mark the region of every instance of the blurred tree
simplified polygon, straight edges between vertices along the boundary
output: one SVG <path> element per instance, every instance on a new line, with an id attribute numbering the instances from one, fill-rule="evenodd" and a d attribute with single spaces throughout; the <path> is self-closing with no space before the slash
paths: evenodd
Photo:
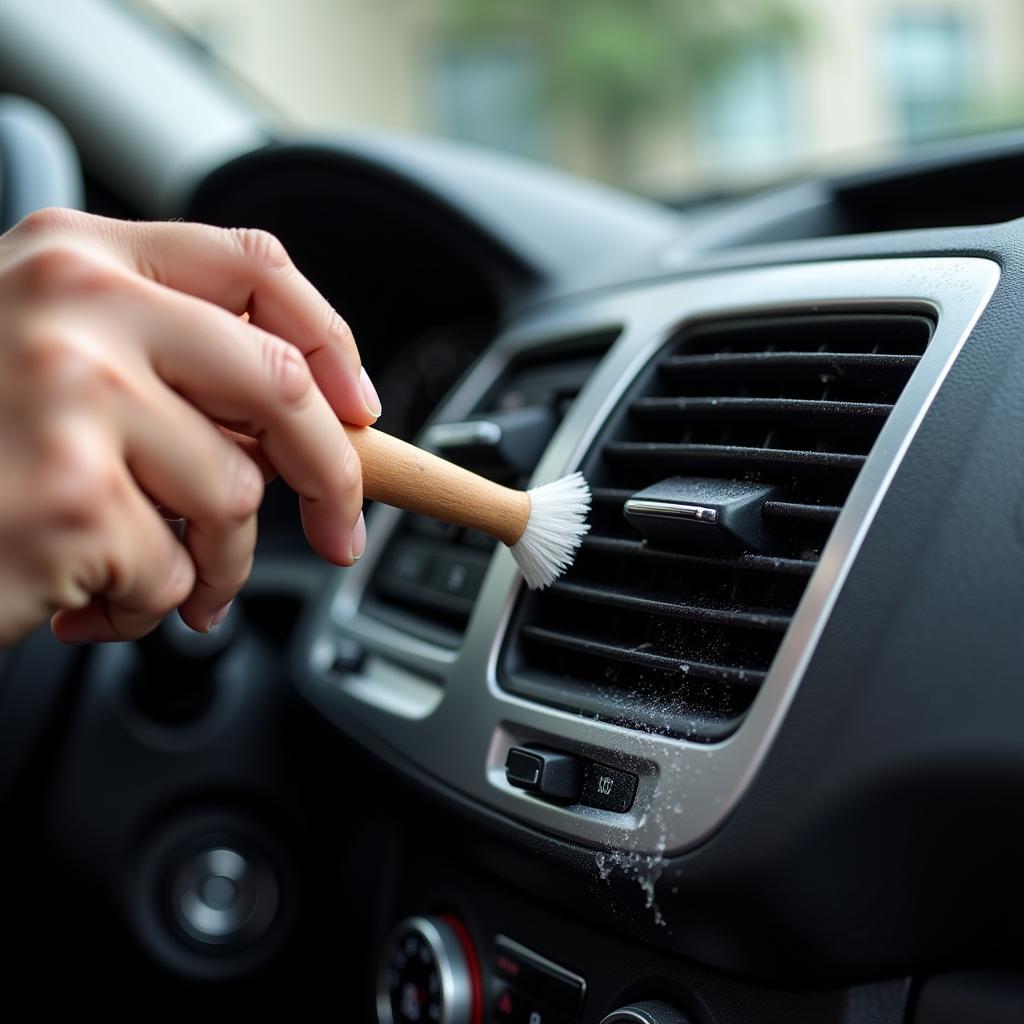
<path id="1" fill-rule="evenodd" d="M 540 65 L 540 101 L 576 115 L 589 129 L 603 156 L 610 177 L 621 182 L 628 176 L 629 138 L 641 125 L 673 108 L 679 109 L 702 83 L 719 71 L 754 41 L 794 37 L 802 25 L 787 0 L 517 0 L 449 0 L 453 35 L 464 44 L 519 41 L 534 53 Z"/>

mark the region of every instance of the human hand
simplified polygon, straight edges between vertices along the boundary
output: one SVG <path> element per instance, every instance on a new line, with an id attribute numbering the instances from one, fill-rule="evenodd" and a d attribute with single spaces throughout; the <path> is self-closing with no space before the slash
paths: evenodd
<path id="1" fill-rule="evenodd" d="M 63 210 L 34 213 L 0 238 L 0 644 L 13 642 L 51 614 L 54 634 L 65 642 L 132 639 L 145 634 L 175 607 L 189 626 L 204 632 L 223 617 L 251 569 L 264 478 L 279 473 L 299 495 L 303 525 L 311 546 L 331 563 L 350 565 L 365 545 L 360 465 L 340 422 L 368 426 L 381 414 L 348 326 L 292 264 L 281 244 L 265 232 L 179 223 L 129 223 Z M 186 532 L 179 542 L 153 503 L 187 518 Z"/>

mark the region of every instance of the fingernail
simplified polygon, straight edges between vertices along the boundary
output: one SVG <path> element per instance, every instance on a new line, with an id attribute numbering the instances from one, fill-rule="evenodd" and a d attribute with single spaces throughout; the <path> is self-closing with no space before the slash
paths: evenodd
<path id="1" fill-rule="evenodd" d="M 360 512 L 357 522 L 353 530 L 351 541 L 351 556 L 353 561 L 357 561 L 362 555 L 365 549 L 366 541 L 366 528 L 364 514 Z"/>
<path id="2" fill-rule="evenodd" d="M 230 601 L 217 612 L 216 612 L 210 621 L 208 629 L 211 629 L 220 624 L 225 620 L 229 613 L 233 602 Z"/>
<path id="3" fill-rule="evenodd" d="M 381 414 L 382 406 L 379 397 L 373 384 L 365 370 L 362 366 L 360 372 L 360 384 L 366 406 L 371 415 L 378 419 Z"/>

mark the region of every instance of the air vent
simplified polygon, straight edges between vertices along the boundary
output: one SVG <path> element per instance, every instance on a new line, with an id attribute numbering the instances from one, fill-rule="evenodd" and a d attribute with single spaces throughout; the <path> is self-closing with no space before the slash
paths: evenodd
<path id="1" fill-rule="evenodd" d="M 691 325 L 675 336 L 635 382 L 582 466 L 594 489 L 593 527 L 572 570 L 546 593 L 524 596 L 514 618 L 502 671 L 504 688 L 542 702 L 645 730 L 714 741 L 734 730 L 759 690 L 857 474 L 932 335 L 932 319 L 910 313 L 852 313 L 736 319 Z M 711 529 L 706 542 L 690 527 L 663 525 L 645 536 L 622 514 L 626 500 L 667 480 L 680 494 L 728 491 L 715 481 L 740 481 L 761 507 L 755 531 L 744 539 Z"/>
<path id="2" fill-rule="evenodd" d="M 562 417 L 618 333 L 611 331 L 563 339 L 511 364 L 462 422 L 436 424 L 427 430 L 421 442 L 444 456 L 508 486 L 524 486 Z M 394 623 L 407 631 L 444 646 L 459 645 L 496 543 L 485 535 L 407 513 L 392 536 L 371 582 L 363 610 Z"/>

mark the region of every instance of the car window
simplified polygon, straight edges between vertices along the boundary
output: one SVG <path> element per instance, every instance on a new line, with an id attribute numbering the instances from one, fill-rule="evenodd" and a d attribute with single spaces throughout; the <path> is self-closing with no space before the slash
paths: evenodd
<path id="1" fill-rule="evenodd" d="M 848 168 L 897 154 L 922 141 L 1001 128 L 1024 119 L 1024 63 L 1017 59 L 1016 42 L 1024 36 L 1024 6 L 1017 0 L 918 2 L 895 0 L 532 0 L 512 5 L 498 0 L 348 0 L 253 4 L 235 0 L 133 0 L 191 36 L 298 125 L 311 128 L 367 127 L 440 135 L 535 159 L 615 185 L 663 197 L 754 187 L 824 167 Z"/>

